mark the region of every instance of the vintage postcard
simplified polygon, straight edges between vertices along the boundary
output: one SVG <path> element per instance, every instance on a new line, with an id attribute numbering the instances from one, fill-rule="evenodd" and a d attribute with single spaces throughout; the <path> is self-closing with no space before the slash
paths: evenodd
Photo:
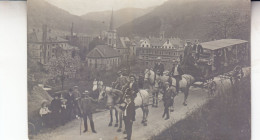
<path id="1" fill-rule="evenodd" d="M 107 0 L 27 0 L 27 7 L 28 16 L 27 20 L 28 102 L 28 131 L 29 139 L 56 140 L 124 140 L 199 140 L 251 140 L 251 134 L 251 63 L 250 31 L 251 9 L 249 0 Z"/>

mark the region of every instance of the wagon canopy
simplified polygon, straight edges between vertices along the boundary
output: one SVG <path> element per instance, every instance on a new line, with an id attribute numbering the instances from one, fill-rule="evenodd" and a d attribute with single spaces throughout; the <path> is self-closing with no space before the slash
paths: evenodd
<path id="1" fill-rule="evenodd" d="M 228 47 L 231 46 L 239 44 L 247 43 L 249 41 L 237 39 L 220 39 L 222 40 L 218 40 L 207 42 L 201 43 L 202 47 L 205 49 L 211 50 L 215 50 Z"/>

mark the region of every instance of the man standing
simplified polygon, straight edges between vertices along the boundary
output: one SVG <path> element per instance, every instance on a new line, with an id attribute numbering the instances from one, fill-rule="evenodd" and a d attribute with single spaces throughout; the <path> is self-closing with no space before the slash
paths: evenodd
<path id="1" fill-rule="evenodd" d="M 96 102 L 96 100 L 95 100 L 89 96 L 89 92 L 88 91 L 84 91 L 86 92 L 82 93 L 82 98 L 78 101 L 79 103 L 79 107 L 81 115 L 82 119 L 83 117 L 84 123 L 84 131 L 83 131 L 84 133 L 88 131 L 87 117 L 88 118 L 89 118 L 91 129 L 93 133 L 98 133 L 95 130 L 94 126 L 94 122 L 92 116 L 92 106 L 93 106 L 92 102 Z"/>
<path id="2" fill-rule="evenodd" d="M 65 97 L 65 98 L 67 101 L 67 106 L 68 114 L 69 116 L 68 115 L 69 120 L 72 120 L 74 116 L 74 111 L 73 113 L 74 105 L 73 90 L 70 88 L 68 93 Z"/>
<path id="3" fill-rule="evenodd" d="M 126 137 L 123 139 L 131 140 L 132 130 L 133 120 L 134 122 L 135 116 L 135 106 L 133 101 L 132 101 L 130 96 L 127 96 L 126 99 L 126 106 L 124 112 L 124 118 L 123 116 L 124 120 L 125 126 L 127 137 Z"/>
<path id="4" fill-rule="evenodd" d="M 164 71 L 164 66 L 161 61 L 161 59 L 159 56 L 157 59 L 158 63 L 155 63 L 155 65 L 153 71 L 155 72 L 160 76 L 162 76 Z M 158 73 L 156 72 L 159 71 Z"/>
<path id="5" fill-rule="evenodd" d="M 80 118 L 78 116 L 80 112 L 79 113 L 79 108 L 78 101 L 80 98 L 80 94 L 78 90 L 78 86 L 74 86 L 73 89 L 73 93 L 74 107 L 74 112 L 76 116 L 77 120 L 78 119 Z"/>
<path id="6" fill-rule="evenodd" d="M 52 100 L 50 108 L 52 113 L 52 120 L 53 124 L 55 127 L 59 125 L 60 124 L 60 120 L 61 106 L 61 102 L 60 98 L 61 94 L 57 94 L 57 92 L 54 96 L 54 99 Z"/>
<path id="7" fill-rule="evenodd" d="M 165 120 L 168 120 L 170 118 L 169 113 L 169 107 L 173 105 L 174 99 L 174 97 L 177 95 L 175 94 L 174 93 L 173 87 L 172 89 L 169 85 L 169 82 L 165 82 L 165 91 L 163 96 L 164 106 L 165 107 L 164 112 L 162 117 L 164 118 L 166 114 L 166 116 Z"/>
<path id="8" fill-rule="evenodd" d="M 180 67 L 179 64 L 180 66 L 180 61 L 177 60 L 177 62 L 174 62 L 178 64 L 174 64 L 172 68 L 171 75 L 171 76 L 175 78 L 176 82 L 176 90 L 178 94 L 179 91 L 179 86 L 180 88 L 179 83 L 179 81 L 182 80 L 183 71 Z"/>
<path id="9" fill-rule="evenodd" d="M 136 83 L 136 79 L 134 75 L 131 75 L 129 76 L 130 80 L 131 81 L 129 81 L 124 89 L 128 89 L 126 92 L 127 95 L 131 96 L 132 100 L 134 100 L 136 96 L 136 95 L 138 92 L 139 91 L 137 81 Z"/>

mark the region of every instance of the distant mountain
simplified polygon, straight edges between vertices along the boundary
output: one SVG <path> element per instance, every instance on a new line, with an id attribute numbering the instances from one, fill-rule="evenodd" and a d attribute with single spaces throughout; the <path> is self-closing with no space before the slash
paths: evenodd
<path id="1" fill-rule="evenodd" d="M 115 28 L 120 26 L 135 19 L 148 13 L 153 10 L 154 7 L 149 8 L 144 9 L 138 8 L 122 8 L 124 9 L 117 10 L 113 12 L 114 24 Z M 102 23 L 107 27 L 109 26 L 112 10 L 106 10 L 108 11 L 95 12 L 91 12 L 81 16 L 83 19 L 97 21 L 100 23 Z"/>
<path id="2" fill-rule="evenodd" d="M 168 37 L 172 36 L 173 37 L 187 38 L 191 39 L 194 38 L 206 41 L 213 39 L 228 38 L 236 38 L 245 39 L 249 40 L 250 36 L 250 1 L 246 0 L 227 0 L 223 1 L 219 0 L 218 1 L 212 0 L 169 0 L 160 6 L 156 7 L 153 11 L 130 22 L 123 25 L 118 28 L 118 33 L 122 36 L 134 36 L 136 35 L 145 37 L 152 36 L 158 36 L 159 32 L 165 31 L 165 36 Z"/>
<path id="3" fill-rule="evenodd" d="M 79 16 L 73 15 L 66 11 L 50 4 L 44 0 L 28 0 L 27 2 L 28 24 L 28 28 L 29 30 L 33 28 L 41 28 L 43 24 L 47 24 L 50 28 L 57 30 L 70 32 L 70 30 L 72 22 L 74 23 L 74 32 L 78 33 L 95 34 L 99 33 L 100 31 L 105 29 L 104 25 L 102 23 L 90 20 L 83 19 Z"/>

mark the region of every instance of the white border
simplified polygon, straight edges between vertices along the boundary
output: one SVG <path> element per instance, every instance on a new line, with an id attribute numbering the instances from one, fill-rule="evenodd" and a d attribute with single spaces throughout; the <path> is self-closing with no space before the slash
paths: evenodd
<path id="1" fill-rule="evenodd" d="M 0 1 L 0 135 L 1 139 L 8 139 L 21 140 L 28 139 L 27 134 L 27 95 L 26 86 L 27 88 L 26 68 L 27 64 L 26 63 L 27 54 L 26 47 L 26 33 L 27 35 L 26 27 L 27 29 L 26 20 L 26 1 L 14 2 L 7 1 L 9 2 Z M 258 140 L 260 137 L 259 129 L 260 123 L 260 108 L 259 110 L 260 102 L 260 94 L 259 89 L 260 69 L 260 2 L 252 2 L 251 46 L 252 48 L 252 140 Z"/>

